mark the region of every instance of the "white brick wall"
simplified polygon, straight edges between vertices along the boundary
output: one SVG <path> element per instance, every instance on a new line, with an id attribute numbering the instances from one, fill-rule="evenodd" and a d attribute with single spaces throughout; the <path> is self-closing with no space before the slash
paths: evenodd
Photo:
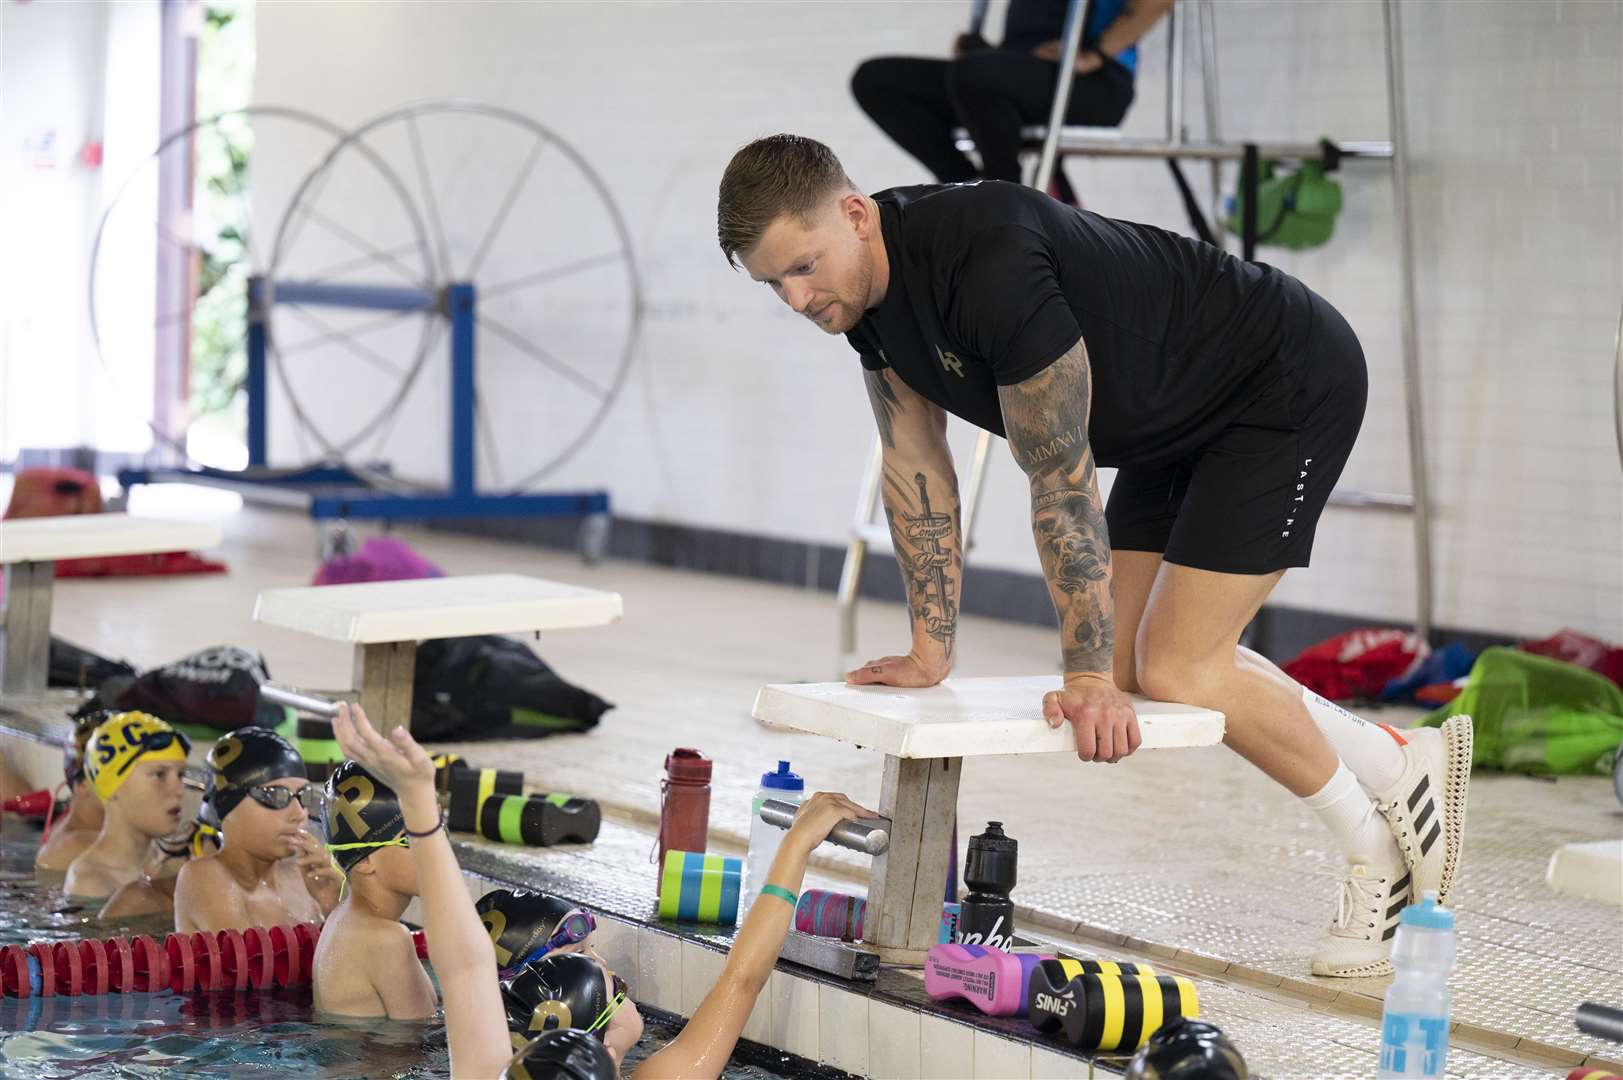
<path id="1" fill-rule="evenodd" d="M 845 81 L 860 58 L 883 52 L 940 53 L 967 16 L 963 2 L 634 4 L 264 4 L 259 9 L 258 101 L 302 106 L 350 123 L 411 97 L 473 95 L 531 113 L 569 139 L 606 178 L 634 233 L 650 307 L 642 356 L 609 425 L 557 483 L 607 483 L 625 514 L 825 542 L 841 541 L 872 430 L 854 364 L 843 343 L 821 339 L 721 262 L 714 243 L 714 187 L 730 150 L 755 135 L 788 129 L 830 141 L 858 181 L 872 188 L 925 179 L 919 167 L 886 142 L 851 103 Z M 1616 0 L 1559 3 L 1405 3 L 1427 438 L 1436 512 L 1437 621 L 1441 624 L 1537 635 L 1564 625 L 1623 638 L 1623 492 L 1611 429 L 1611 351 L 1623 289 L 1623 8 Z M 1387 128 L 1380 6 L 1364 0 L 1218 0 L 1223 133 L 1231 138 L 1385 138 Z M 1359 332 L 1372 366 L 1370 414 L 1344 484 L 1382 491 L 1408 490 L 1390 188 L 1384 168 L 1351 165 L 1342 176 L 1347 202 L 1332 245 L 1312 253 L 1264 252 L 1338 305 Z M 1316 566 L 1289 576 L 1276 597 L 1291 604 L 1401 620 L 1412 613 L 1413 570 L 1407 518 L 1332 509 L 1320 529 Z M 1163 163 L 1076 160 L 1068 169 L 1090 209 L 1182 229 L 1183 213 Z M 991 565 L 1035 570 L 1018 471 L 998 457 L 976 557 Z M 1154 135 L 1162 123 L 1165 41 L 1161 30 L 1145 43 L 1132 131 Z M 1202 132 L 1197 49 L 1191 37 L 1187 115 L 1194 134 Z M 259 160 L 266 184 L 288 184 L 305 162 Z"/>

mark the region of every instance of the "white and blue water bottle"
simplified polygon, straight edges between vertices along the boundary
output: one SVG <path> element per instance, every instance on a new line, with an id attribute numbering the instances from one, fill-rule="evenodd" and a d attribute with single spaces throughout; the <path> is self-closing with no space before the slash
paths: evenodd
<path id="1" fill-rule="evenodd" d="M 1455 964 L 1456 950 L 1453 913 L 1438 904 L 1436 892 L 1426 891 L 1420 902 L 1404 908 L 1396 933 L 1392 956 L 1395 978 L 1385 995 L 1378 1077 L 1382 1080 L 1419 1077 L 1442 1078 L 1445 1074 L 1450 1018 L 1450 995 L 1446 982 Z"/>
<path id="2" fill-rule="evenodd" d="M 776 770 L 762 775 L 760 789 L 755 793 L 752 804 L 745 887 L 740 909 L 749 907 L 764 885 L 786 830 L 761 821 L 760 812 L 763 801 L 773 799 L 799 805 L 804 799 L 804 780 L 790 769 L 790 762 L 780 759 Z"/>

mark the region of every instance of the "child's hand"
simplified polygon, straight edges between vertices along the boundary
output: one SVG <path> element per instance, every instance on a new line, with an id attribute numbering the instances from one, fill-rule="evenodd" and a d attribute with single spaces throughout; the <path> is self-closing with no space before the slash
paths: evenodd
<path id="1" fill-rule="evenodd" d="M 372 726 L 359 706 L 340 702 L 332 723 L 334 734 L 346 757 L 360 764 L 395 792 L 402 802 L 435 801 L 435 768 L 429 756 L 404 727 L 395 727 L 387 738 Z"/>
<path id="2" fill-rule="evenodd" d="M 301 830 L 297 838 L 299 849 L 295 857 L 297 866 L 311 896 L 319 905 L 324 913 L 329 913 L 337 905 L 343 879 L 333 866 L 330 857 L 322 844 L 311 833 Z"/>
<path id="3" fill-rule="evenodd" d="M 875 818 L 879 815 L 838 793 L 818 792 L 802 803 L 786 838 L 796 843 L 804 853 L 808 853 L 822 843 L 839 823 L 864 818 Z"/>

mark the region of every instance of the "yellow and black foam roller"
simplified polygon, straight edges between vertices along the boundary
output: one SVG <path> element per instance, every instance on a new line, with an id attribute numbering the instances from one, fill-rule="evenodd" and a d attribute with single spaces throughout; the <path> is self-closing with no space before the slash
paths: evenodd
<path id="1" fill-rule="evenodd" d="M 459 760 L 447 763 L 443 773 L 448 794 L 448 826 L 454 831 L 476 832 L 484 803 L 493 796 L 523 795 L 524 778 L 522 772 L 511 770 L 470 768 L 462 765 Z"/>
<path id="2" fill-rule="evenodd" d="M 1027 1016 L 1036 1029 L 1046 1034 L 1060 1034 L 1072 1045 L 1081 1049 L 1131 1052 L 1141 1047 L 1155 1030 L 1172 1017 L 1196 1018 L 1200 1013 L 1195 985 L 1182 976 L 1156 975 L 1142 965 L 1048 959 L 1032 970 L 1027 987 Z M 1082 970 L 1089 963 L 1098 964 L 1100 971 Z M 1106 965 L 1119 969 L 1113 972 L 1104 969 Z"/>

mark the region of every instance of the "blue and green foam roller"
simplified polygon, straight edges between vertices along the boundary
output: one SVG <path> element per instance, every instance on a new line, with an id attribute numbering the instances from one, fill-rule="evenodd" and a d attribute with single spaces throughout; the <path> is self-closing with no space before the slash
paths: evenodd
<path id="1" fill-rule="evenodd" d="M 666 854 L 661 876 L 659 914 L 664 919 L 732 926 L 737 920 L 743 878 L 743 860 L 735 857 L 670 850 Z"/>

